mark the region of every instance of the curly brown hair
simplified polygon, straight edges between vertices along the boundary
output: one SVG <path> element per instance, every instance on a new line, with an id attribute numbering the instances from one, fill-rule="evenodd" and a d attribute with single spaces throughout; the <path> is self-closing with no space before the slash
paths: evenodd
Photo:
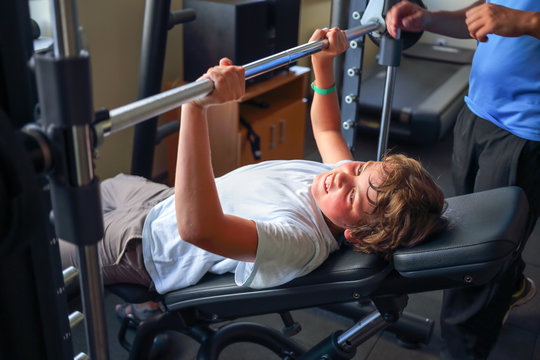
<path id="1" fill-rule="evenodd" d="M 349 229 L 351 236 L 348 241 L 355 250 L 367 253 L 376 253 L 388 259 L 397 248 L 413 246 L 421 242 L 431 235 L 441 231 L 447 227 L 448 222 L 442 215 L 446 207 L 444 195 L 441 189 L 418 161 L 401 154 L 386 155 L 382 160 L 385 180 L 378 186 L 370 185 L 377 193 L 374 210 L 362 218 L 360 223 Z"/>

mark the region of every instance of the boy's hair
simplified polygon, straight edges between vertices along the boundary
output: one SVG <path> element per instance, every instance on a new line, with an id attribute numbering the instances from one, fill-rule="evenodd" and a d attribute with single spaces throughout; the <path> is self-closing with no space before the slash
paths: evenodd
<path id="1" fill-rule="evenodd" d="M 429 236 L 446 228 L 448 222 L 442 215 L 446 206 L 443 192 L 419 162 L 401 154 L 392 154 L 382 159 L 385 180 L 378 186 L 370 185 L 377 193 L 374 210 L 362 218 L 361 223 L 350 229 L 352 237 L 359 240 L 348 241 L 355 250 L 367 253 L 376 253 L 388 259 L 397 248 L 413 246 L 421 242 Z"/>

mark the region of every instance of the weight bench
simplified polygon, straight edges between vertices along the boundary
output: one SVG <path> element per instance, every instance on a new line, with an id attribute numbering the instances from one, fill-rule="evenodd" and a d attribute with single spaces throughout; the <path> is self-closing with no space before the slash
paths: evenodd
<path id="1" fill-rule="evenodd" d="M 111 291 L 129 302 L 141 302 L 152 299 L 163 301 L 166 311 L 139 323 L 131 345 L 125 339 L 126 329 L 134 320 L 128 316 L 124 320 L 120 329 L 119 338 L 123 346 L 130 351 L 130 359 L 148 359 L 155 336 L 162 332 L 173 330 L 189 336 L 201 344 L 197 359 L 217 359 L 222 349 L 235 342 L 252 342 L 265 346 L 284 359 L 349 359 L 353 357 L 358 346 L 373 335 L 397 322 L 401 318 L 408 299 L 407 294 L 458 287 L 481 285 L 488 282 L 500 271 L 502 264 L 517 255 L 523 237 L 528 205 L 522 190 L 517 187 L 505 187 L 447 199 L 448 207 L 444 215 L 451 221 L 448 230 L 417 246 L 396 251 L 391 261 L 387 262 L 377 256 L 353 252 L 349 247 L 344 247 L 329 257 L 322 266 L 309 274 L 278 287 L 263 289 L 253 289 L 236 285 L 232 274 L 206 276 L 196 285 L 161 295 L 149 293 L 139 286 L 120 284 L 107 287 Z M 368 300 L 374 308 L 349 329 L 335 332 L 311 349 L 305 349 L 277 330 L 247 322 L 231 322 L 215 329 L 215 324 L 248 316 L 275 313 L 281 314 L 288 332 L 293 334 L 299 330 L 288 312 L 297 309 L 345 305 L 359 307 Z"/>

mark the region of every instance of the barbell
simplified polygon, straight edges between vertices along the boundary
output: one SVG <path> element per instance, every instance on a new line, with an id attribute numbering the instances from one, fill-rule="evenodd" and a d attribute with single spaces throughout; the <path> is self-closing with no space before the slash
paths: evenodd
<path id="1" fill-rule="evenodd" d="M 96 135 L 107 136 L 171 110 L 181 105 L 205 96 L 213 91 L 213 82 L 205 78 L 160 93 L 134 102 L 109 111 L 109 117 L 95 125 Z M 318 40 L 301 45 L 255 61 L 244 65 L 246 80 L 250 79 L 276 69 L 290 64 L 298 60 L 323 50 L 326 46 L 326 40 Z M 345 30 L 348 41 L 352 41 L 370 32 L 380 29 L 382 25 L 376 21 L 368 24 Z"/>
<path id="2" fill-rule="evenodd" d="M 127 128 L 176 108 L 181 105 L 205 96 L 214 90 L 213 84 L 211 80 L 204 78 L 160 93 L 108 111 L 108 117 L 94 124 L 94 132 L 96 136 L 96 143 L 101 144 L 103 137 Z M 326 40 L 319 40 L 306 43 L 244 65 L 246 80 L 250 79 L 276 69 L 293 63 L 298 60 L 323 50 L 326 46 Z M 379 45 L 379 40 L 385 30 L 385 24 L 381 14 L 380 2 L 371 1 L 362 18 L 362 25 L 345 30 L 346 37 L 350 41 L 353 49 L 357 43 L 353 41 L 369 33 L 375 44 Z M 405 47 L 412 46 L 419 38 L 421 33 L 404 32 L 401 36 Z M 416 2 L 423 6 L 422 0 L 412 0 Z"/>

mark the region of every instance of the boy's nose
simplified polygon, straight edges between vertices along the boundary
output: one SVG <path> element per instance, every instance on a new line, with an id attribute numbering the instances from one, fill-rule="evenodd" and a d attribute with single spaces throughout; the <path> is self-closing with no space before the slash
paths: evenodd
<path id="1" fill-rule="evenodd" d="M 336 175 L 336 184 L 338 188 L 340 188 L 348 182 L 348 175 L 345 173 L 341 172 L 337 174 Z"/>

